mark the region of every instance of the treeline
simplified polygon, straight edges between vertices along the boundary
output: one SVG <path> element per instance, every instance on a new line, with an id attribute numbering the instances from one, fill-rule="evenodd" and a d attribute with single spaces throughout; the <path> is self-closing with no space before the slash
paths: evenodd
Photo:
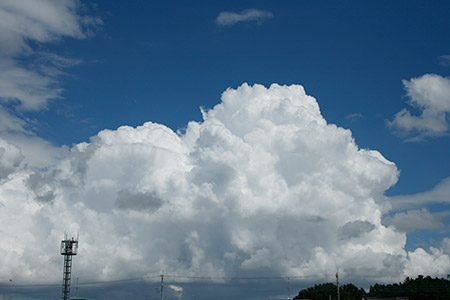
<path id="1" fill-rule="evenodd" d="M 446 279 L 426 277 L 419 275 L 416 279 L 406 278 L 404 282 L 391 284 L 376 284 L 371 286 L 368 293 L 363 289 L 357 287 L 351 283 L 340 286 L 340 300 L 360 300 L 364 297 L 389 298 L 407 297 L 411 300 L 446 300 L 450 299 L 450 281 Z M 331 295 L 331 300 L 337 300 L 337 288 L 335 284 L 331 283 L 323 283 L 300 291 L 298 295 L 293 298 L 295 299 L 328 300 Z"/>

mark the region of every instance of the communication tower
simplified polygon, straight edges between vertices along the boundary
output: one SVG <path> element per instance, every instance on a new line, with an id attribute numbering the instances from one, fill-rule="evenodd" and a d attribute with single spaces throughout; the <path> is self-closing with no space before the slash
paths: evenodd
<path id="1" fill-rule="evenodd" d="M 70 292 L 71 271 L 72 267 L 72 256 L 77 255 L 78 243 L 78 235 L 76 239 L 72 238 L 68 239 L 66 235 L 64 240 L 61 241 L 61 255 L 64 255 L 64 263 L 63 276 L 62 299 L 65 300 L 69 300 Z"/>

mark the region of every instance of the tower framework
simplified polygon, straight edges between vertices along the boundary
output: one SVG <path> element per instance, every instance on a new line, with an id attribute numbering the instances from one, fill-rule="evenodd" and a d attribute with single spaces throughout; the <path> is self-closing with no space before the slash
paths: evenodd
<path id="1" fill-rule="evenodd" d="M 63 281 L 62 294 L 62 300 L 69 300 L 70 294 L 70 283 L 71 279 L 72 261 L 72 257 L 77 254 L 78 246 L 78 236 L 76 240 L 75 238 L 67 239 L 67 236 L 66 239 L 61 241 L 61 253 L 64 257 Z"/>

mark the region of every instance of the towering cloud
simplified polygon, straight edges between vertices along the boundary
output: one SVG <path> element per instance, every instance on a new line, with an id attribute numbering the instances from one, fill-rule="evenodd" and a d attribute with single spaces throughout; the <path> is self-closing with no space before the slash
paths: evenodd
<path id="1" fill-rule="evenodd" d="M 326 122 L 315 99 L 305 94 L 302 86 L 250 86 L 244 84 L 238 88 L 225 90 L 221 103 L 210 110 L 203 111 L 203 121 L 189 123 L 184 134 L 174 132 L 165 126 L 149 122 L 136 128 L 124 126 L 113 131 L 105 129 L 87 143 L 77 144 L 54 166 L 36 170 L 21 164 L 20 149 L 11 146 L 3 147 L 3 157 L 12 156 L 17 163 L 7 166 L 0 189 L 0 219 L 2 223 L 2 242 L 0 246 L 0 275 L 4 278 L 14 277 L 17 281 L 58 280 L 61 262 L 56 248 L 64 231 L 75 233 L 79 231 L 81 238 L 76 270 L 79 278 L 106 279 L 134 277 L 138 274 L 156 274 L 163 270 L 167 273 L 193 276 L 278 275 L 310 275 L 326 277 L 335 273 L 338 267 L 342 276 L 353 277 L 399 279 L 405 274 L 428 272 L 438 275 L 450 272 L 450 260 L 445 251 L 432 248 L 430 254 L 421 248 L 409 253 L 405 250 L 406 234 L 381 224 L 382 215 L 391 208 L 384 192 L 397 182 L 398 174 L 395 164 L 386 160 L 379 152 L 358 148 L 350 131 Z M 437 270 L 429 267 L 438 264 Z"/>

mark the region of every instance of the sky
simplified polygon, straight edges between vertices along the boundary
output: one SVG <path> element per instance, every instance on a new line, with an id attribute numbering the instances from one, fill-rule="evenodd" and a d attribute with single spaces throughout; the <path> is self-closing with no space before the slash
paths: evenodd
<path id="1" fill-rule="evenodd" d="M 366 288 L 376 282 L 398 282 L 420 274 L 443 277 L 450 273 L 450 47 L 450 3 L 443 1 L 134 1 L 0 0 L 0 274 L 0 291 L 17 299 L 60 299 L 63 259 L 58 250 L 62 238 L 79 236 L 79 253 L 74 258 L 73 278 L 79 278 L 79 296 L 91 299 L 151 299 L 160 297 L 160 274 L 165 274 L 165 299 L 254 299 L 285 298 L 312 284 L 334 281 L 338 271 L 341 284 L 352 282 Z M 72 279 L 72 297 L 76 285 Z"/>

